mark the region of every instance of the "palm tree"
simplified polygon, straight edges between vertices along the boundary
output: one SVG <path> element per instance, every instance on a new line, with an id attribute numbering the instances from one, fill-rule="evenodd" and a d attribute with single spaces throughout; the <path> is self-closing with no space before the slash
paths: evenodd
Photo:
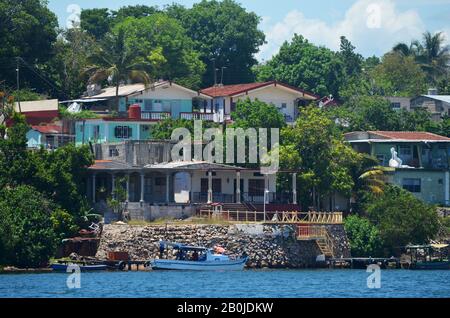
<path id="1" fill-rule="evenodd" d="M 147 88 L 151 81 L 149 74 L 146 70 L 150 68 L 150 64 L 142 57 L 137 56 L 134 52 L 127 47 L 125 43 L 125 34 L 124 29 L 120 28 L 116 34 L 111 33 L 106 35 L 100 46 L 89 56 L 90 65 L 85 69 L 84 73 L 89 74 L 89 83 L 100 83 L 106 80 L 113 82 L 116 88 L 115 105 L 117 111 L 119 108 L 119 88 L 121 84 L 131 81 L 144 83 Z"/>
<path id="2" fill-rule="evenodd" d="M 441 31 L 433 35 L 429 32 L 423 33 L 423 41 L 421 53 L 417 59 L 428 76 L 431 83 L 436 84 L 439 78 L 447 74 L 449 69 L 450 57 L 450 50 L 449 46 L 444 45 L 445 40 L 444 36 Z"/>
<path id="3" fill-rule="evenodd" d="M 358 182 L 360 187 L 366 187 L 371 192 L 376 195 L 382 194 L 384 190 L 384 186 L 386 185 L 387 177 L 385 173 L 394 170 L 391 168 L 381 166 L 377 166 L 368 169 L 361 174 L 358 178 Z"/>
<path id="4" fill-rule="evenodd" d="M 441 77 L 447 75 L 449 70 L 450 56 L 450 47 L 444 45 L 445 40 L 442 32 L 439 32 L 433 35 L 429 32 L 425 32 L 423 35 L 423 39 L 422 43 L 416 40 L 411 42 L 409 46 L 404 43 L 399 43 L 393 47 L 392 51 L 403 55 L 404 56 L 413 56 L 427 75 L 430 84 L 436 84 Z"/>

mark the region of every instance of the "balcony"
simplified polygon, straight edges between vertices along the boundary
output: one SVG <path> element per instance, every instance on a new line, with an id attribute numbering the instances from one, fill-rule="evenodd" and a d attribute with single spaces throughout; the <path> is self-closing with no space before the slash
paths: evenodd
<path id="1" fill-rule="evenodd" d="M 199 120 L 210 121 L 214 121 L 214 113 L 210 113 L 192 112 L 184 112 L 180 113 L 180 119 L 193 120 Z"/>
<path id="2" fill-rule="evenodd" d="M 141 118 L 144 120 L 150 120 L 157 121 L 164 120 L 171 117 L 171 113 L 169 112 L 142 112 L 141 114 Z"/>

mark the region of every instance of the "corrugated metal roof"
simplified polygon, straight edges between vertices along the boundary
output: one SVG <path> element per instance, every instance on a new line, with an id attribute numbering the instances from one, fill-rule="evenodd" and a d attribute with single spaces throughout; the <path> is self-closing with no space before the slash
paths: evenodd
<path id="1" fill-rule="evenodd" d="M 58 99 L 53 99 L 51 100 L 26 101 L 20 102 L 20 110 L 23 112 L 29 112 L 50 111 L 58 111 Z M 17 113 L 19 110 L 19 106 L 17 102 L 15 104 L 15 109 Z"/>
<path id="2" fill-rule="evenodd" d="M 422 95 L 422 96 L 433 99 L 441 101 L 448 103 L 450 103 L 450 95 Z"/>

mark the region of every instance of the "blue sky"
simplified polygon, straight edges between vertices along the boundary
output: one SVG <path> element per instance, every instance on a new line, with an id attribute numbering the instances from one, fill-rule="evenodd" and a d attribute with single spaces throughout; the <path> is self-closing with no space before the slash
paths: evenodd
<path id="1" fill-rule="evenodd" d="M 262 47 L 257 56 L 259 60 L 266 60 L 278 51 L 279 46 L 286 40 L 290 40 L 294 33 L 302 34 L 312 42 L 319 45 L 324 45 L 333 49 L 338 49 L 340 35 L 346 35 L 364 56 L 381 55 L 387 51 L 395 44 L 402 40 L 408 42 L 414 38 L 419 38 L 425 30 L 445 32 L 448 41 L 450 37 L 450 0 L 302 0 L 279 0 L 275 1 L 257 0 L 240 0 L 239 2 L 248 10 L 255 12 L 263 18 L 260 27 L 266 34 L 268 43 Z M 163 6 L 174 2 L 189 6 L 198 1 L 190 0 L 177 1 L 173 0 L 155 0 L 151 1 L 135 0 L 49 0 L 49 8 L 58 15 L 61 26 L 65 26 L 71 15 L 70 5 L 75 5 L 81 8 L 106 7 L 112 9 L 116 9 L 124 5 L 142 4 Z"/>

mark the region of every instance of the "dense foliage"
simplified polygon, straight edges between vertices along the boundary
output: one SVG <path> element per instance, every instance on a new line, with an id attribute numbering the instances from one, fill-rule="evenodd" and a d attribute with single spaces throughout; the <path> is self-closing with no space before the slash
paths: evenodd
<path id="1" fill-rule="evenodd" d="M 89 211 L 85 195 L 86 184 L 84 182 L 88 166 L 92 165 L 92 157 L 87 147 L 77 148 L 73 145 L 60 148 L 52 152 L 42 150 L 35 152 L 28 151 L 26 147 L 26 134 L 29 128 L 22 115 L 14 113 L 12 117 L 13 125 L 7 130 L 0 128 L 0 235 L 1 263 L 22 266 L 38 266 L 46 262 L 53 254 L 56 246 L 62 238 L 69 237 L 77 232 L 80 225 L 84 225 L 84 217 Z"/>
<path id="2" fill-rule="evenodd" d="M 361 217 L 356 215 L 350 215 L 345 220 L 345 228 L 347 236 L 350 242 L 351 253 L 353 257 L 366 257 L 370 256 L 372 257 L 381 256 L 381 252 L 382 242 L 378 229 L 366 218 Z"/>

